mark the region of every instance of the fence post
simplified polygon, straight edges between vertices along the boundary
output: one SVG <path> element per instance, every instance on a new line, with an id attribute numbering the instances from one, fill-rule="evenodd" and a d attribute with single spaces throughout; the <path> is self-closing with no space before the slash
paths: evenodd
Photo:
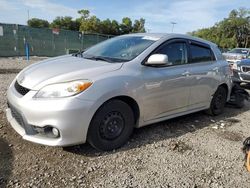
<path id="1" fill-rule="evenodd" d="M 83 41 L 84 37 L 84 33 L 82 31 L 81 33 L 81 50 L 84 50 L 84 45 Z"/>
<path id="2" fill-rule="evenodd" d="M 29 60 L 30 53 L 29 50 L 29 46 L 28 42 L 25 42 L 25 48 L 26 60 L 30 61 Z"/>
<path id="3" fill-rule="evenodd" d="M 15 49 L 15 54 L 18 56 L 20 56 L 20 52 L 19 48 L 18 37 L 19 39 L 18 32 L 19 32 L 18 29 L 19 29 L 17 24 L 13 25 L 12 29 L 13 27 L 13 33 L 15 41 L 15 46 L 14 51 Z"/>

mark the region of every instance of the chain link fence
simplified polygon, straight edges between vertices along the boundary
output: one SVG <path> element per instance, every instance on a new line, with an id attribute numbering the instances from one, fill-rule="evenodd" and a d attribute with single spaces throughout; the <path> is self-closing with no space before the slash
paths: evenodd
<path id="1" fill-rule="evenodd" d="M 34 28 L 22 25 L 10 24 L 4 24 L 0 23 L 0 57 L 23 56 L 27 55 L 27 53 L 32 56 L 46 56 L 50 57 L 55 56 L 66 54 L 71 52 L 85 49 L 95 44 L 105 40 L 112 37 L 111 35 L 93 34 L 84 34 L 80 32 L 75 31 L 54 29 L 44 28 Z"/>

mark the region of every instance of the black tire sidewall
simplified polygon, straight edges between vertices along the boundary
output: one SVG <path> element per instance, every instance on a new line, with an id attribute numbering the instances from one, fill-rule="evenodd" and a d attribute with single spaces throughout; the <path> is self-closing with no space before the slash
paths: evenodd
<path id="1" fill-rule="evenodd" d="M 236 96 L 234 97 L 236 97 L 235 101 L 236 105 L 235 104 L 236 108 L 243 108 L 245 104 L 245 100 L 244 97 L 240 96 L 236 94 Z"/>
<path id="2" fill-rule="evenodd" d="M 224 109 L 227 99 L 227 91 L 224 87 L 220 86 L 215 93 L 211 102 L 210 109 L 212 115 L 219 115 L 223 113 Z M 223 102 L 222 100 L 223 106 L 222 104 L 221 108 L 217 109 L 215 107 L 215 101 L 216 101 L 218 96 L 222 94 L 223 96 L 223 100 L 222 98 Z"/>
<path id="3" fill-rule="evenodd" d="M 124 102 L 120 100 L 112 100 L 103 104 L 98 110 L 95 114 L 90 124 L 87 137 L 88 142 L 95 148 L 99 150 L 106 151 L 115 149 L 121 146 L 126 143 L 133 131 L 134 125 L 135 124 L 133 111 L 132 110 L 130 106 Z M 100 124 L 103 119 L 108 113 L 112 112 L 113 111 L 117 111 L 121 113 L 123 117 L 125 124 L 125 125 L 122 132 L 120 136 L 113 140 L 107 140 L 101 137 L 99 130 L 100 130 Z"/>

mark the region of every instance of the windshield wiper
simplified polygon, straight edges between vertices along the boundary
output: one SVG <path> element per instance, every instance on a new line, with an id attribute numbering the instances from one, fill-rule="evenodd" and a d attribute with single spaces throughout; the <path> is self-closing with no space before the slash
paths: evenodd
<path id="1" fill-rule="evenodd" d="M 78 56 L 83 57 L 83 54 L 84 50 L 82 50 L 76 53 L 73 53 L 72 56 L 78 57 L 80 57 Z"/>
<path id="2" fill-rule="evenodd" d="M 100 60 L 101 61 L 105 61 L 110 63 L 115 62 L 111 59 L 106 57 L 98 56 L 91 56 L 89 57 L 82 57 L 84 58 L 92 60 L 99 61 Z"/>

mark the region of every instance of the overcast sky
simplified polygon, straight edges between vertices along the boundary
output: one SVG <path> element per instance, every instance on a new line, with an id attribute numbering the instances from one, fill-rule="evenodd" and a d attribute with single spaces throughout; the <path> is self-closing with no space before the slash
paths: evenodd
<path id="1" fill-rule="evenodd" d="M 25 24 L 26 25 L 28 17 L 28 9 L 29 11 L 30 18 L 34 17 L 44 19 L 51 21 L 57 16 L 70 16 L 74 18 L 78 17 L 77 11 L 80 9 L 88 9 L 94 15 L 101 19 L 105 19 L 107 18 L 114 19 L 121 21 L 122 18 L 127 16 L 133 19 L 138 19 L 142 17 L 146 19 L 146 30 L 152 32 L 171 32 L 172 28 L 171 22 L 176 22 L 174 32 L 179 33 L 184 33 L 213 25 L 227 16 L 232 9 L 243 7 L 250 8 L 249 0 L 0 0 L 0 22 L 7 23 Z"/>

